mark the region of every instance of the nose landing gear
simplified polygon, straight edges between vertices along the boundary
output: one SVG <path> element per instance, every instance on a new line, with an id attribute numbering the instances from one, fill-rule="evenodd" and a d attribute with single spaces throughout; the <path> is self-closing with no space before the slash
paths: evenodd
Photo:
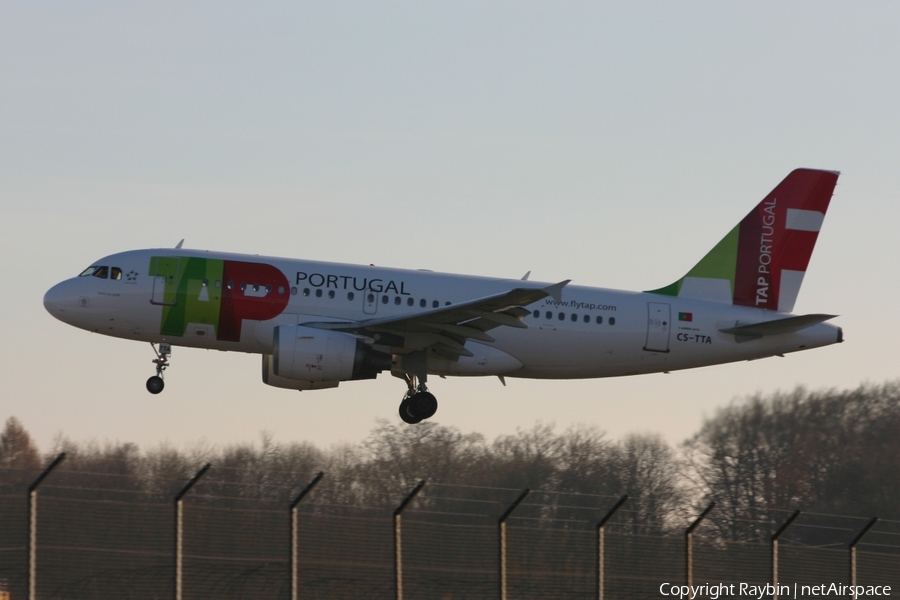
<path id="1" fill-rule="evenodd" d="M 151 345 L 157 358 L 152 361 L 156 366 L 156 375 L 149 378 L 146 383 L 147 390 L 152 394 L 159 394 L 164 388 L 163 373 L 168 366 L 168 360 L 171 355 L 171 347 L 169 343 L 160 342 L 158 352 L 153 342 Z"/>

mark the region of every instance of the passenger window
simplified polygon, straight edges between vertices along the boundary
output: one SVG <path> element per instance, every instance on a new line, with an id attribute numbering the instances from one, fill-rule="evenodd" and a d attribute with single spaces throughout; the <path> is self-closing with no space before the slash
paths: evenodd
<path id="1" fill-rule="evenodd" d="M 426 299 L 421 299 L 419 305 L 420 303 L 420 307 L 425 308 L 427 305 L 427 303 Z"/>
<path id="2" fill-rule="evenodd" d="M 298 290 L 297 289 L 295 286 L 292 286 L 291 289 L 291 295 L 297 295 Z"/>
<path id="3" fill-rule="evenodd" d="M 355 294 L 354 296 L 354 292 L 348 292 L 347 297 L 348 301 L 350 301 L 354 300 Z"/>
<path id="4" fill-rule="evenodd" d="M 540 314 L 540 311 L 536 310 L 534 311 L 533 312 L 533 317 L 535 318 L 539 318 Z"/>
<path id="5" fill-rule="evenodd" d="M 220 289 L 222 284 L 221 280 L 216 280 L 215 283 L 215 287 L 216 289 Z"/>
<path id="6" fill-rule="evenodd" d="M 254 292 L 258 292 L 260 288 L 259 284 L 253 284 L 252 287 L 252 291 Z"/>
<path id="7" fill-rule="evenodd" d="M 434 308 L 438 308 L 439 306 L 439 302 L 436 300 L 435 299 L 432 303 L 432 307 Z"/>
<path id="8" fill-rule="evenodd" d="M 571 321 L 573 322 L 577 322 L 578 318 L 577 314 L 573 313 L 571 316 Z"/>
<path id="9" fill-rule="evenodd" d="M 401 299 L 398 295 L 395 299 L 394 304 L 396 305 L 400 305 L 401 303 Z"/>
<path id="10" fill-rule="evenodd" d="M 285 291 L 285 290 L 284 286 L 279 286 L 278 289 L 278 293 L 279 295 L 283 295 Z"/>
<path id="11" fill-rule="evenodd" d="M 445 306 L 447 306 L 451 305 L 451 302 L 447 301 L 445 302 Z"/>
<path id="12" fill-rule="evenodd" d="M 93 274 L 93 276 L 104 279 L 108 278 L 109 271 L 108 267 L 104 266 L 99 266 Z"/>
<path id="13" fill-rule="evenodd" d="M 271 285 L 267 285 L 266 284 L 265 289 L 266 294 L 271 293 L 272 290 L 272 286 Z"/>
<path id="14" fill-rule="evenodd" d="M 615 317 L 610 317 L 609 320 L 609 324 L 610 326 L 614 326 L 616 322 L 616 321 Z"/>
<path id="15" fill-rule="evenodd" d="M 317 298 L 321 298 L 322 296 L 322 291 L 321 289 L 317 289 L 315 293 L 315 294 Z"/>
<path id="16" fill-rule="evenodd" d="M 111 273 L 111 279 L 116 280 L 121 280 L 122 278 L 122 271 L 121 269 L 117 267 L 113 267 Z"/>
<path id="17" fill-rule="evenodd" d="M 370 305 L 371 304 L 375 302 L 375 298 L 374 294 L 370 293 L 367 296 L 367 301 Z"/>
<path id="18" fill-rule="evenodd" d="M 228 290 L 232 290 L 234 288 L 234 284 L 233 281 L 228 281 L 226 285 L 226 287 Z"/>
<path id="19" fill-rule="evenodd" d="M 387 305 L 389 301 L 389 297 L 387 295 L 383 295 L 382 298 L 382 303 L 383 305 Z"/>
<path id="20" fill-rule="evenodd" d="M 558 314 L 558 318 L 561 322 L 562 321 L 565 319 L 565 314 L 561 312 Z"/>
<path id="21" fill-rule="evenodd" d="M 596 319 L 596 323 L 598 324 L 602 324 L 603 322 L 603 317 L 601 316 L 597 316 Z"/>
<path id="22" fill-rule="evenodd" d="M 584 323 L 589 323 L 590 321 L 590 316 L 588 315 L 584 315 Z"/>
<path id="23" fill-rule="evenodd" d="M 208 287 L 208 281 L 207 279 L 203 279 L 201 282 L 201 286 L 204 287 Z"/>
<path id="24" fill-rule="evenodd" d="M 334 290 L 329 290 L 328 294 L 328 298 L 330 299 L 334 299 L 335 298 L 335 294 Z"/>
<path id="25" fill-rule="evenodd" d="M 304 288 L 303 291 L 303 296 L 308 297 L 310 294 L 310 289 L 308 288 Z"/>
<path id="26" fill-rule="evenodd" d="M 410 298 L 407 299 L 407 305 L 411 307 L 414 305 L 414 299 L 410 297 Z"/>
<path id="27" fill-rule="evenodd" d="M 551 311 L 547 311 L 545 315 L 545 318 L 549 320 L 552 319 L 552 313 Z"/>
<path id="28" fill-rule="evenodd" d="M 240 290 L 246 292 L 247 284 L 243 282 L 240 285 Z"/>

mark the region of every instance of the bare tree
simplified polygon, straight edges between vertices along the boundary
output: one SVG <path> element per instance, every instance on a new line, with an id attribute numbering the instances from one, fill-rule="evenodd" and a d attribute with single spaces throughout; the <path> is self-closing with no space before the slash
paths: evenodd
<path id="1" fill-rule="evenodd" d="M 38 469 L 41 465 L 39 453 L 30 436 L 16 417 L 12 416 L 7 419 L 4 430 L 0 434 L 0 468 L 9 469 Z"/>
<path id="2" fill-rule="evenodd" d="M 485 454 L 484 438 L 479 434 L 463 434 L 458 429 L 428 422 L 412 427 L 405 425 L 392 424 L 380 419 L 375 428 L 361 445 L 364 458 L 359 465 L 358 477 L 373 494 L 371 501 L 392 506 L 420 480 L 467 482 L 480 470 Z"/>
<path id="3" fill-rule="evenodd" d="M 557 469 L 564 446 L 563 441 L 554 431 L 554 424 L 537 423 L 530 430 L 517 430 L 515 435 L 501 436 L 492 443 L 489 449 L 489 469 L 484 473 L 490 480 L 483 484 L 509 488 L 553 489 L 556 482 Z"/>
<path id="4" fill-rule="evenodd" d="M 628 494 L 630 499 L 624 517 L 628 522 L 633 533 L 640 533 L 668 528 L 672 523 L 672 518 L 678 514 L 683 505 L 685 497 L 681 483 L 681 466 L 674 452 L 659 434 L 631 434 L 615 446 L 615 465 L 616 479 L 621 493 Z"/>
<path id="5" fill-rule="evenodd" d="M 27 485 L 36 477 L 41 466 L 41 461 L 38 449 L 27 432 L 17 418 L 9 417 L 0 435 L 0 488 L 8 486 L 14 489 Z"/>
<path id="6" fill-rule="evenodd" d="M 900 421 L 900 383 L 889 383 L 880 386 L 864 385 L 854 390 L 809 392 L 802 387 L 787 393 L 776 393 L 767 398 L 757 395 L 723 409 L 703 424 L 700 431 L 683 445 L 688 467 L 685 472 L 703 502 L 713 499 L 720 504 L 711 520 L 719 526 L 721 534 L 732 539 L 751 539 L 769 535 L 774 522 L 771 511 L 797 508 L 865 515 L 896 515 L 900 489 L 896 476 L 900 463 L 900 443 L 896 435 Z"/>
<path id="7" fill-rule="evenodd" d="M 568 429 L 560 437 L 560 444 L 557 451 L 555 488 L 564 492 L 583 494 L 608 495 L 620 494 L 622 487 L 619 479 L 616 461 L 618 457 L 615 444 L 605 439 L 603 432 L 594 427 L 579 426 Z"/>

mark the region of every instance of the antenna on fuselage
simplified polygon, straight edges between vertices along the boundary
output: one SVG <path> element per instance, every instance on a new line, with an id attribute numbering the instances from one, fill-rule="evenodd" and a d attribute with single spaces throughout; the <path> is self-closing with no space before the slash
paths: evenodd
<path id="1" fill-rule="evenodd" d="M 175 247 L 175 249 L 181 249 L 183 244 L 185 240 L 183 239 L 182 238 Z"/>

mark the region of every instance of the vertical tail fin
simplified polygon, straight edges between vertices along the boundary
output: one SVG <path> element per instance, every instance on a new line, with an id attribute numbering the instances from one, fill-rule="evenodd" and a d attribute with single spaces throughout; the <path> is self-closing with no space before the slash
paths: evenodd
<path id="1" fill-rule="evenodd" d="M 699 262 L 682 278 L 670 285 L 650 292 L 665 295 L 711 300 L 786 312 L 792 311 L 806 270 L 838 178 L 839 172 L 798 168 L 792 172 Z"/>

